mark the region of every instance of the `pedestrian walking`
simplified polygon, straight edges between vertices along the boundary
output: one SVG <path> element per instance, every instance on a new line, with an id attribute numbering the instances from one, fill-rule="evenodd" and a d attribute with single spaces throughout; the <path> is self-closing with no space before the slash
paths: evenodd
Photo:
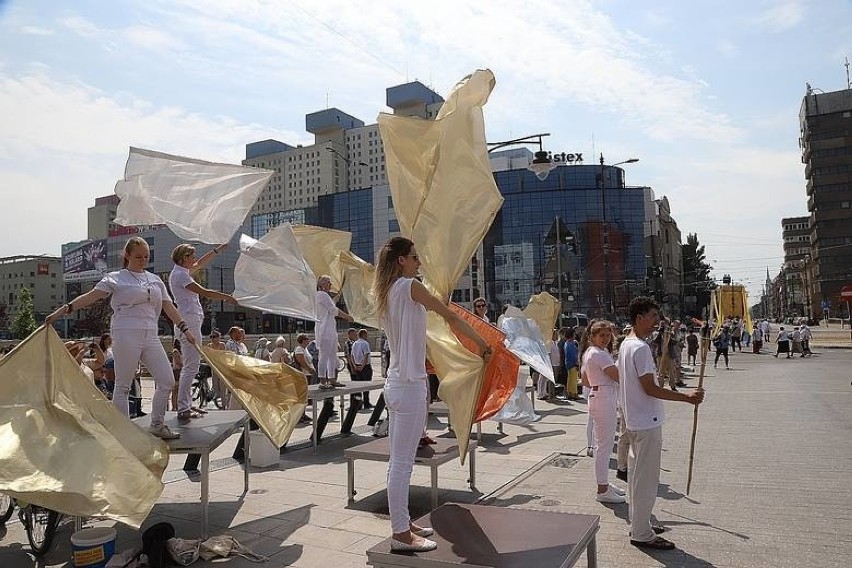
<path id="1" fill-rule="evenodd" d="M 728 326 L 723 326 L 720 332 L 714 340 L 714 346 L 716 349 L 716 355 L 714 361 L 714 368 L 716 368 L 720 357 L 724 356 L 725 368 L 729 370 L 729 356 L 728 352 L 730 345 L 730 334 Z"/>
<path id="2" fill-rule="evenodd" d="M 774 355 L 777 358 L 779 354 L 783 353 L 786 354 L 786 358 L 791 358 L 790 347 L 790 337 L 788 333 L 782 325 L 779 329 L 778 334 L 776 338 L 776 351 Z"/>
<path id="3" fill-rule="evenodd" d="M 658 491 L 662 445 L 662 428 L 665 418 L 662 400 L 679 401 L 697 405 L 703 401 L 704 391 L 700 388 L 689 394 L 669 390 L 659 386 L 655 382 L 656 370 L 650 348 L 643 339 L 649 335 L 659 322 L 659 307 L 651 298 L 637 297 L 632 300 L 629 306 L 629 316 L 633 330 L 620 347 L 617 366 L 621 401 L 627 428 L 633 435 L 629 460 L 629 494 L 630 542 L 633 546 L 655 549 L 673 549 L 674 543 L 656 535 L 650 520 Z"/>

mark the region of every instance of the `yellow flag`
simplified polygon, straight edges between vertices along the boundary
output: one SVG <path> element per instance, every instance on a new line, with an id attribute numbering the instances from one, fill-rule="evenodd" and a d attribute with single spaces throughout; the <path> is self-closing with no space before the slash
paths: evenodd
<path id="1" fill-rule="evenodd" d="M 307 380 L 302 373 L 283 363 L 273 363 L 247 356 L 241 356 L 232 352 L 215 350 L 208 347 L 201 347 L 204 357 L 210 364 L 214 373 L 227 384 L 246 410 L 262 430 L 276 446 L 281 447 L 287 442 L 293 430 L 305 411 L 307 400 Z"/>
<path id="2" fill-rule="evenodd" d="M 168 462 L 169 451 L 166 444 L 133 424 L 97 389 L 68 352 L 53 328 L 42 326 L 10 353 L 0 360 L 0 491 L 22 500 L 73 516 L 110 518 L 139 529 L 162 492 L 161 476 Z"/>

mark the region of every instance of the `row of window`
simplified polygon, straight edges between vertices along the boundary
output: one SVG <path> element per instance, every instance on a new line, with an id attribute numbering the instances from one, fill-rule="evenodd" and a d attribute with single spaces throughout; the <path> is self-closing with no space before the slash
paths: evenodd
<path id="1" fill-rule="evenodd" d="M 783 225 L 783 231 L 805 230 L 809 228 L 809 223 L 805 222 L 800 223 L 792 223 Z"/>

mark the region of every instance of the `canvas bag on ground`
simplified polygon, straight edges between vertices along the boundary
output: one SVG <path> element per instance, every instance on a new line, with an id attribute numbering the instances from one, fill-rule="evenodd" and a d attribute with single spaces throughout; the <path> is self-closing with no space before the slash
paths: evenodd
<path id="1" fill-rule="evenodd" d="M 253 562 L 265 562 L 269 560 L 268 557 L 254 553 L 243 545 L 238 542 L 234 537 L 227 535 L 218 535 L 201 542 L 199 550 L 200 558 L 206 561 L 216 558 L 224 558 L 234 554 L 245 558 Z"/>

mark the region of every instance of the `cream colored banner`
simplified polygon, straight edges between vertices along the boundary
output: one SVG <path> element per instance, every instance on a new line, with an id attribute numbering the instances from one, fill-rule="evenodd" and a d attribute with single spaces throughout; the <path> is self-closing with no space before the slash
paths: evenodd
<path id="1" fill-rule="evenodd" d="M 110 518 L 138 529 L 163 491 L 161 476 L 168 462 L 169 452 L 166 444 L 139 428 L 118 411 L 113 403 L 105 398 L 70 355 L 53 328 L 42 326 L 12 352 L 0 360 L 0 491 L 16 498 L 73 516 Z"/>
<path id="2" fill-rule="evenodd" d="M 318 278 L 323 275 L 331 276 L 333 291 L 338 292 L 342 290 L 343 280 L 343 269 L 340 265 L 338 259 L 339 255 L 350 250 L 352 233 L 321 227 L 306 225 L 293 225 L 292 229 L 304 257 L 313 272 Z"/>

